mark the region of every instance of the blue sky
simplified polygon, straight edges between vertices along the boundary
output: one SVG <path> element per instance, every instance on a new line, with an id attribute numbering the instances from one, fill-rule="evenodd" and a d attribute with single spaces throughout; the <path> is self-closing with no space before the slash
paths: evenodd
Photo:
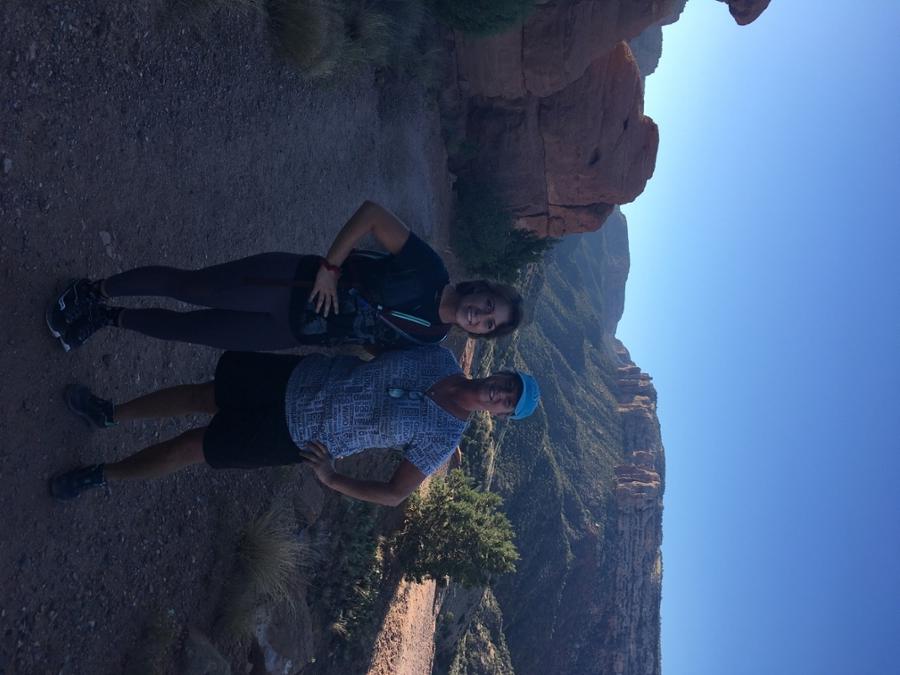
<path id="1" fill-rule="evenodd" d="M 661 66 L 647 81 L 646 113 L 658 122 L 661 140 L 655 175 L 636 202 L 627 206 L 632 260 L 625 314 L 618 333 L 640 366 L 655 377 L 668 468 L 664 526 L 663 671 L 667 675 L 883 675 L 900 671 L 900 358 L 900 30 L 900 1 L 826 2 L 778 0 L 750 27 L 736 27 L 722 4 L 710 0 L 690 0 L 681 21 L 665 29 Z"/>

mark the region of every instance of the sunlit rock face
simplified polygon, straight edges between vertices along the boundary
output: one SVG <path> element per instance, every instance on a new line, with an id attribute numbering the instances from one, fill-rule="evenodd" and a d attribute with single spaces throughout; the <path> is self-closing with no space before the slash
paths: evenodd
<path id="1" fill-rule="evenodd" d="M 730 13 L 738 25 L 748 25 L 757 19 L 765 10 L 770 5 L 770 0 L 719 0 L 728 4 Z"/>
<path id="2" fill-rule="evenodd" d="M 621 41 L 604 55 L 594 60 L 581 76 L 560 90 L 543 97 L 528 95 L 517 99 L 475 98 L 470 103 L 466 135 L 478 150 L 473 162 L 475 172 L 489 177 L 517 218 L 517 224 L 542 236 L 558 237 L 568 234 L 595 230 L 601 227 L 615 205 L 630 202 L 642 192 L 654 169 L 659 138 L 656 124 L 643 113 L 643 91 L 640 72 L 627 44 Z"/>
<path id="3" fill-rule="evenodd" d="M 475 38 L 460 35 L 457 40 L 459 77 L 467 82 L 472 96 L 514 98 L 529 94 L 541 97 L 560 91 L 582 76 L 592 63 L 615 47 L 617 43 L 637 36 L 647 27 L 657 23 L 671 15 L 684 0 L 563 0 L 538 4 L 523 24 L 499 35 Z"/>

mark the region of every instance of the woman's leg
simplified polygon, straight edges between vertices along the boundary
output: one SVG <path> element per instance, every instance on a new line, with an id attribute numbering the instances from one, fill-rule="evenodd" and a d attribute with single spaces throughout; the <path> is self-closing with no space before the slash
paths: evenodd
<path id="1" fill-rule="evenodd" d="M 116 406 L 114 415 L 115 421 L 120 422 L 137 419 L 172 417 L 194 413 L 202 413 L 213 415 L 218 411 L 215 401 L 214 381 L 202 384 L 181 385 L 152 392 Z"/>
<path id="2" fill-rule="evenodd" d="M 100 284 L 101 293 L 107 297 L 134 296 L 157 296 L 168 297 L 192 304 L 219 309 L 243 312 L 276 313 L 289 304 L 295 272 L 302 256 L 288 253 L 275 252 L 261 254 L 197 270 L 184 270 L 171 267 L 153 266 L 137 268 L 105 279 Z"/>
<path id="3" fill-rule="evenodd" d="M 271 314 L 213 309 L 188 312 L 179 312 L 161 309 L 123 309 L 118 316 L 118 326 L 159 339 L 185 342 L 204 345 L 220 349 L 243 351 L 269 351 L 293 348 L 298 344 L 291 330 L 289 320 L 289 305 L 287 301 L 280 312 Z"/>
<path id="4" fill-rule="evenodd" d="M 103 476 L 106 481 L 114 481 L 132 479 L 148 479 L 159 478 L 204 461 L 203 442 L 206 427 L 198 427 L 190 430 L 176 437 L 148 447 L 118 462 L 105 464 L 103 468 Z"/>

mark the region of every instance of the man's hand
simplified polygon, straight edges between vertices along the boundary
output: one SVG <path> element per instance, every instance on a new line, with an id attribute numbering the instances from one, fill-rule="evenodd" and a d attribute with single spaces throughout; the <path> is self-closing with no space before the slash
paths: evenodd
<path id="1" fill-rule="evenodd" d="M 323 444 L 314 440 L 310 440 L 305 448 L 299 450 L 300 455 L 307 461 L 312 468 L 316 476 L 324 485 L 329 486 L 331 479 L 335 474 L 334 461 L 327 449 Z"/>
<path id="2" fill-rule="evenodd" d="M 330 312 L 338 313 L 337 282 L 337 275 L 332 271 L 321 265 L 318 270 L 313 288 L 307 302 L 314 303 L 316 312 L 321 313 L 327 318 Z"/>

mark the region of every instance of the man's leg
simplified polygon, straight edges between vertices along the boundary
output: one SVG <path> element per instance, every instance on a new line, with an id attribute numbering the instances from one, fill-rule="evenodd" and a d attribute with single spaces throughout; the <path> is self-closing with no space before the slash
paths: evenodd
<path id="1" fill-rule="evenodd" d="M 67 385 L 65 392 L 65 400 L 69 409 L 95 427 L 106 428 L 126 420 L 181 416 L 192 413 L 204 413 L 212 415 L 217 412 L 213 381 L 203 384 L 181 385 L 156 391 L 139 397 L 120 405 L 115 405 L 110 401 L 95 395 L 86 386 L 79 384 Z"/>
<path id="2" fill-rule="evenodd" d="M 148 479 L 159 478 L 204 461 L 203 440 L 207 427 L 198 427 L 190 430 L 176 437 L 148 447 L 122 460 L 104 465 L 104 478 L 108 481 L 135 479 Z"/>
<path id="3" fill-rule="evenodd" d="M 211 381 L 203 384 L 180 385 L 155 391 L 115 406 L 114 418 L 118 422 L 139 419 L 150 419 L 179 416 L 194 413 L 203 413 L 213 415 L 218 411 L 215 401 L 214 382 Z"/>
<path id="4" fill-rule="evenodd" d="M 49 482 L 50 493 L 56 500 L 66 501 L 74 499 L 87 490 L 104 486 L 107 481 L 160 478 L 187 467 L 204 461 L 203 442 L 207 427 L 200 427 L 188 431 L 175 438 L 146 448 L 118 462 L 79 467 L 54 477 Z"/>

